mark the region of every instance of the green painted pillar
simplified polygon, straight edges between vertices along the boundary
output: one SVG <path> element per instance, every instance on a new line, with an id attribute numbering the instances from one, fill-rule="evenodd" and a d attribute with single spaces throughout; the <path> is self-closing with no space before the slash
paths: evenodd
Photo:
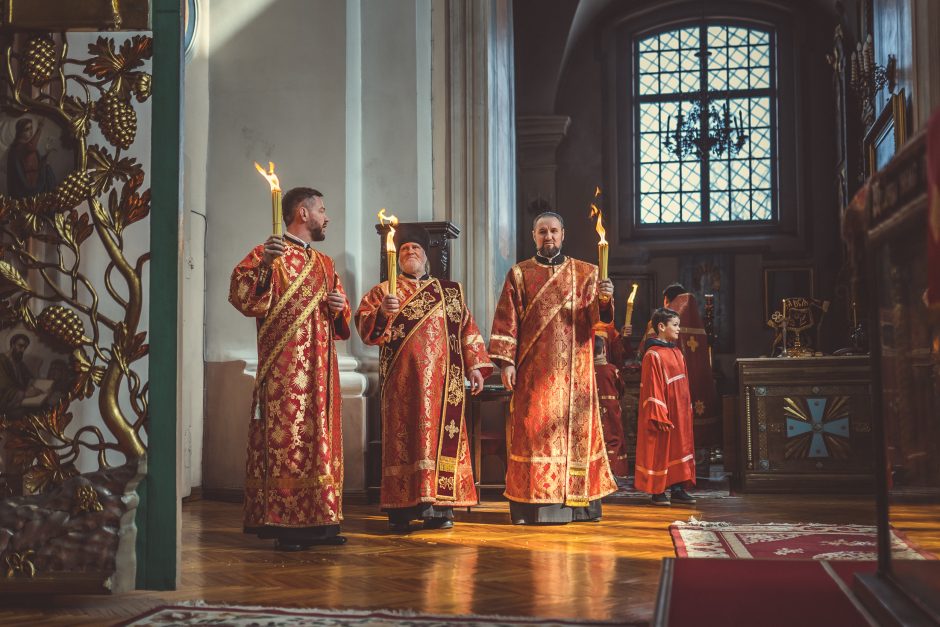
<path id="1" fill-rule="evenodd" d="M 151 253 L 149 280 L 146 289 L 150 290 L 149 330 L 150 354 L 149 369 L 148 474 L 138 487 L 141 500 L 137 516 L 138 533 L 137 544 L 137 588 L 167 590 L 176 588 L 178 511 L 177 475 L 177 352 L 179 288 L 178 277 L 181 218 L 182 83 L 183 73 L 182 34 L 182 6 L 180 0 L 152 0 L 151 17 L 154 44 L 153 69 L 151 179 L 150 247 Z"/>

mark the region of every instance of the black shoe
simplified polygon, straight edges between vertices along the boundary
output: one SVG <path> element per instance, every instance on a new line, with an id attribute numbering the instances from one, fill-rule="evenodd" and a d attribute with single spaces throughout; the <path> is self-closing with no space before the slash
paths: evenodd
<path id="1" fill-rule="evenodd" d="M 305 547 L 314 546 L 340 546 L 346 544 L 347 540 L 345 536 L 338 535 L 309 541 L 304 543 Z"/>
<path id="2" fill-rule="evenodd" d="M 408 521 L 397 522 L 389 521 L 388 526 L 388 530 L 399 533 L 406 533 L 410 531 L 410 522 Z"/>
<path id="3" fill-rule="evenodd" d="M 274 545 L 275 550 L 285 552 L 298 552 L 304 550 L 309 546 L 305 544 L 285 542 L 279 539 L 276 539 Z"/>
<path id="4" fill-rule="evenodd" d="M 452 520 L 445 518 L 430 518 L 428 519 L 424 519 L 423 528 L 427 530 L 439 530 L 452 529 L 454 525 Z"/>
<path id="5" fill-rule="evenodd" d="M 697 502 L 695 498 L 689 494 L 682 488 L 673 488 L 671 491 L 671 499 L 673 503 L 688 504 L 694 504 Z"/>
<path id="6" fill-rule="evenodd" d="M 657 494 L 652 494 L 651 501 L 653 505 L 662 506 L 667 506 L 671 505 L 669 496 L 665 492 Z"/>

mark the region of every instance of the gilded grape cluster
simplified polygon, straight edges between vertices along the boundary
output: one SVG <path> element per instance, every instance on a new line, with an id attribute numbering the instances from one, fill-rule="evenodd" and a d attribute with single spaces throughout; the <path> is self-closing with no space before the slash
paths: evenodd
<path id="1" fill-rule="evenodd" d="M 36 322 L 40 330 L 52 338 L 73 349 L 88 341 L 85 336 L 83 323 L 75 311 L 58 305 L 53 305 L 45 308 L 38 316 Z"/>
<path id="2" fill-rule="evenodd" d="M 137 117 L 134 108 L 126 101 L 111 93 L 107 93 L 97 103 L 95 109 L 95 115 L 105 139 L 111 144 L 127 150 L 134 142 L 137 128 Z"/>
<path id="3" fill-rule="evenodd" d="M 56 187 L 56 204 L 61 209 L 70 209 L 76 207 L 86 199 L 90 193 L 90 189 L 88 176 L 85 171 L 73 171 Z"/>
<path id="4" fill-rule="evenodd" d="M 40 84 L 50 79 L 55 71 L 57 64 L 55 46 L 52 40 L 45 36 L 36 36 L 29 40 L 26 47 L 26 73 L 30 81 L 34 84 Z"/>

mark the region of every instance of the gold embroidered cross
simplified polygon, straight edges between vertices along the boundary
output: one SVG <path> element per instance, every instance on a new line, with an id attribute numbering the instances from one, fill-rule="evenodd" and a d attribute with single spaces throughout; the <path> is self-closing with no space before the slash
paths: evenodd
<path id="1" fill-rule="evenodd" d="M 694 336 L 693 335 L 686 343 L 686 345 L 690 348 L 691 352 L 695 353 L 699 344 L 696 340 Z"/>
<path id="2" fill-rule="evenodd" d="M 453 418 L 445 428 L 445 430 L 448 434 L 450 438 L 454 438 L 457 433 L 459 432 L 459 428 L 456 424 Z"/>

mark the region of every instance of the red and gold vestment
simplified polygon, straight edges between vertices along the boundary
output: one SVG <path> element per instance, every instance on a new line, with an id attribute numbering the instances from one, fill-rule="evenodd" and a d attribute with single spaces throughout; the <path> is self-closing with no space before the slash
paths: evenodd
<path id="1" fill-rule="evenodd" d="M 530 259 L 513 266 L 506 278 L 494 317 L 489 349 L 491 358 L 501 365 L 515 365 L 517 372 L 507 432 L 507 467 L 505 496 L 513 501 L 536 504 L 563 504 L 573 507 L 582 507 L 617 490 L 608 462 L 601 425 L 593 358 L 593 326 L 601 318 L 597 297 L 598 267 L 569 257 L 559 264 L 549 265 Z"/>
<path id="2" fill-rule="evenodd" d="M 669 308 L 677 312 L 680 318 L 680 334 L 678 344 L 685 359 L 688 371 L 688 381 L 693 409 L 693 419 L 695 440 L 698 447 L 722 446 L 721 406 L 714 380 L 707 336 L 694 294 L 684 293 L 675 297 L 669 304 Z M 657 334 L 649 324 L 647 330 L 647 338 L 655 338 Z"/>
<path id="3" fill-rule="evenodd" d="M 342 519 L 343 466 L 339 370 L 334 341 L 349 338 L 349 306 L 336 316 L 327 307 L 326 294 L 333 290 L 344 292 L 331 258 L 285 238 L 286 251 L 272 271 L 262 264 L 263 245 L 256 246 L 234 269 L 231 279 L 229 300 L 242 314 L 258 319 L 258 369 L 249 433 L 244 521 L 246 529 L 270 526 L 292 528 L 337 525 Z"/>
<path id="4" fill-rule="evenodd" d="M 375 286 L 363 297 L 355 316 L 358 331 L 366 344 L 380 346 L 382 445 L 381 507 L 387 509 L 409 507 L 425 503 L 446 507 L 476 505 L 477 499 L 468 446 L 468 437 L 464 416 L 466 399 L 464 378 L 477 367 L 485 379 L 493 370 L 480 332 L 465 304 L 461 284 L 437 279 L 417 280 L 403 274 L 398 277 L 396 294 L 401 303 L 399 312 L 386 321 L 381 313 L 381 303 L 388 292 L 387 281 Z"/>
<path id="5" fill-rule="evenodd" d="M 637 444 L 635 472 L 635 488 L 651 494 L 663 493 L 667 487 L 689 481 L 695 484 L 695 468 L 692 415 L 687 368 L 681 349 L 671 344 L 655 339 L 649 339 L 646 343 L 647 349 L 643 355 L 637 433 Z M 658 429 L 654 422 L 671 423 L 675 428 L 664 431 Z"/>
<path id="6" fill-rule="evenodd" d="M 629 475 L 628 458 L 622 416 L 621 398 L 624 392 L 624 386 L 617 368 L 614 364 L 608 363 L 595 364 L 598 394 L 604 438 L 608 457 L 612 472 L 617 476 L 625 477 Z"/>

